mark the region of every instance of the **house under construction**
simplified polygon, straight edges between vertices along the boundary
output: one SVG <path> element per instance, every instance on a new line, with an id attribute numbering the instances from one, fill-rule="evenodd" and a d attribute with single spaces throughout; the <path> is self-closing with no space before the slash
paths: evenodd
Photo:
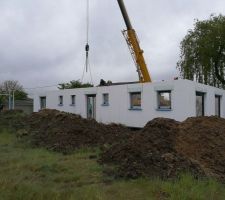
<path id="1" fill-rule="evenodd" d="M 127 43 L 138 72 L 139 82 L 130 84 L 119 84 L 107 86 L 102 86 L 87 88 L 61 90 L 35 93 L 34 97 L 34 111 L 36 112 L 44 108 L 55 109 L 80 115 L 85 118 L 91 118 L 95 119 L 99 122 L 106 123 L 120 123 L 130 127 L 142 127 L 149 121 L 157 117 L 164 117 L 182 121 L 189 117 L 200 116 L 208 116 L 215 115 L 225 118 L 225 90 L 224 90 L 187 80 L 179 80 L 156 82 L 152 83 L 150 75 L 143 55 L 143 51 L 140 47 L 135 30 L 134 30 L 125 7 L 123 0 L 117 0 L 127 28 L 123 33 Z M 88 64 L 88 55 L 89 49 L 88 38 L 85 50 L 86 50 L 86 64 Z"/>
<path id="2" fill-rule="evenodd" d="M 85 118 L 91 118 L 95 119 L 99 122 L 106 123 L 120 123 L 130 127 L 142 127 L 149 121 L 157 117 L 164 117 L 182 121 L 189 117 L 202 116 L 210 116 L 215 115 L 225 118 L 225 90 L 219 89 L 214 87 L 208 86 L 187 80 L 175 80 L 171 81 L 166 81 L 150 83 L 141 83 L 117 85 L 98 87 L 60 90 L 36 93 L 34 96 L 34 111 L 37 112 L 42 109 L 47 108 L 78 114 Z"/>

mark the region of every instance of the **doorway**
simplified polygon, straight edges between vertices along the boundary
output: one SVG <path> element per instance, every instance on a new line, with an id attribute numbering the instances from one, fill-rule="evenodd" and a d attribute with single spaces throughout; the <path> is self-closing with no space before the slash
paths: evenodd
<path id="1" fill-rule="evenodd" d="M 215 115 L 219 117 L 221 117 L 221 96 L 217 95 L 215 95 Z"/>
<path id="2" fill-rule="evenodd" d="M 87 118 L 90 119 L 96 119 L 96 95 L 94 94 L 92 95 L 87 95 Z"/>
<path id="3" fill-rule="evenodd" d="M 205 94 L 201 92 L 196 92 L 196 115 L 197 117 L 204 116 L 205 114 L 205 105 L 204 98 Z"/>
<path id="4" fill-rule="evenodd" d="M 44 96 L 42 97 L 40 97 L 40 110 L 47 108 L 46 107 L 46 97 Z"/>

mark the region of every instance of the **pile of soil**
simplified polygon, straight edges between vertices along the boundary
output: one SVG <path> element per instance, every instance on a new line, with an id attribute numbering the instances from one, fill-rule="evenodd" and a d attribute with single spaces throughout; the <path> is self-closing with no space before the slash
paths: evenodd
<path id="1" fill-rule="evenodd" d="M 201 117 L 197 118 L 190 118 L 183 122 L 180 127 L 180 131 L 176 139 L 176 150 L 191 159 L 197 160 L 201 167 L 208 176 L 217 178 L 223 182 L 225 182 L 225 119 L 220 118 L 216 117 Z"/>
<path id="2" fill-rule="evenodd" d="M 28 135 L 29 139 L 33 145 L 48 148 L 48 149 L 65 153 L 68 153 L 76 149 L 84 147 L 95 147 L 101 145 L 111 145 L 116 141 L 124 140 L 128 137 L 130 133 L 129 129 L 121 125 L 116 124 L 104 125 L 93 120 L 82 119 L 79 115 L 71 114 L 65 112 L 61 112 L 56 110 L 50 110 L 46 109 L 34 114 L 25 119 L 26 123 L 25 131 L 19 131 L 19 135 Z"/>
<path id="3" fill-rule="evenodd" d="M 0 130 L 8 129 L 9 130 L 14 131 L 23 127 L 23 120 L 22 120 L 25 115 L 26 117 L 26 114 L 21 110 L 8 110 L 4 111 L 1 111 L 0 114 Z"/>
<path id="4" fill-rule="evenodd" d="M 179 130 L 179 123 L 174 120 L 161 118 L 156 118 L 145 125 L 144 129 L 130 137 L 125 143 L 118 143 L 109 148 L 104 151 L 101 155 L 100 163 L 115 165 L 118 166 L 112 169 L 117 171 L 113 171 L 108 170 L 107 173 L 113 174 L 118 177 L 135 178 L 142 176 L 146 177 L 159 177 L 163 179 L 171 178 L 175 178 L 181 173 L 186 171 L 192 173 L 195 177 L 203 176 L 204 173 L 197 163 L 189 159 L 183 155 L 177 152 L 175 144 L 176 140 L 176 136 Z"/>
<path id="5" fill-rule="evenodd" d="M 216 178 L 225 183 L 225 120 L 217 117 L 200 117 L 198 118 L 190 118 L 183 122 L 182 123 L 169 119 L 158 118 L 151 121 L 138 133 L 130 137 L 127 141 L 122 143 L 120 142 L 105 150 L 101 156 L 100 163 L 115 165 L 117 170 L 113 172 L 113 174 L 121 177 L 134 178 L 142 176 L 155 176 L 163 178 L 172 178 L 177 176 L 181 172 L 187 171 L 191 173 L 196 177 L 206 176 Z M 107 171 L 111 174 L 113 171 Z"/>
<path id="6" fill-rule="evenodd" d="M 99 162 L 105 166 L 107 166 L 105 171 L 109 174 L 118 177 L 134 178 L 141 177 L 159 177 L 164 179 L 177 177 L 181 173 L 187 171 L 197 177 L 207 176 L 216 178 L 225 183 L 225 119 L 214 117 L 204 117 L 190 118 L 183 122 L 178 122 L 171 119 L 157 118 L 147 123 L 145 127 L 138 131 L 132 131 L 124 126 L 115 124 L 105 125 L 92 120 L 83 119 L 78 115 L 71 114 L 54 110 L 47 109 L 24 117 L 21 111 L 11 111 L 0 114 L 0 127 L 13 127 L 18 129 L 17 134 L 33 144 L 33 145 L 64 153 L 69 153 L 76 149 L 86 147 L 101 147 L 102 152 L 100 156 Z"/>

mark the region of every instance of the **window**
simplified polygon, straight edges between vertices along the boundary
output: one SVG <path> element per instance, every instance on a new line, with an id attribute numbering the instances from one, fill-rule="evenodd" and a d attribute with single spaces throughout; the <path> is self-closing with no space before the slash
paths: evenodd
<path id="1" fill-rule="evenodd" d="M 204 111 L 205 113 L 204 108 L 204 93 L 200 92 L 196 92 L 196 115 L 197 117 L 202 116 L 204 116 Z"/>
<path id="2" fill-rule="evenodd" d="M 59 96 L 59 106 L 62 106 L 63 104 L 63 96 Z"/>
<path id="3" fill-rule="evenodd" d="M 71 95 L 71 106 L 74 106 L 75 104 L 75 95 Z"/>
<path id="4" fill-rule="evenodd" d="M 221 96 L 217 95 L 215 95 L 215 115 L 219 117 L 221 116 Z"/>
<path id="5" fill-rule="evenodd" d="M 136 110 L 141 109 L 141 92 L 134 92 L 130 93 L 130 109 L 134 109 L 135 110 L 136 109 L 138 109 Z"/>
<path id="6" fill-rule="evenodd" d="M 46 97 L 40 97 L 40 109 L 45 109 L 46 107 Z"/>
<path id="7" fill-rule="evenodd" d="M 103 101 L 102 105 L 107 106 L 109 105 L 109 95 L 110 94 L 107 93 L 103 94 Z"/>
<path id="8" fill-rule="evenodd" d="M 171 91 L 158 91 L 158 109 L 163 110 L 171 110 Z"/>

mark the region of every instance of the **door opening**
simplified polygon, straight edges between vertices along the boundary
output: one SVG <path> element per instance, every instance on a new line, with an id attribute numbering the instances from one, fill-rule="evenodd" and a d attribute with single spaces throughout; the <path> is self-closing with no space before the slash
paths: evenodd
<path id="1" fill-rule="evenodd" d="M 204 116 L 205 116 L 205 104 L 204 100 L 205 94 L 201 92 L 196 92 L 196 115 L 197 117 Z"/>
<path id="2" fill-rule="evenodd" d="M 40 110 L 45 109 L 46 109 L 46 96 L 42 96 L 44 97 L 40 97 Z"/>
<path id="3" fill-rule="evenodd" d="M 87 118 L 90 119 L 96 119 L 96 96 L 95 94 L 93 95 L 87 95 Z"/>
<path id="4" fill-rule="evenodd" d="M 219 117 L 221 117 L 221 96 L 217 95 L 215 95 L 215 115 Z"/>

